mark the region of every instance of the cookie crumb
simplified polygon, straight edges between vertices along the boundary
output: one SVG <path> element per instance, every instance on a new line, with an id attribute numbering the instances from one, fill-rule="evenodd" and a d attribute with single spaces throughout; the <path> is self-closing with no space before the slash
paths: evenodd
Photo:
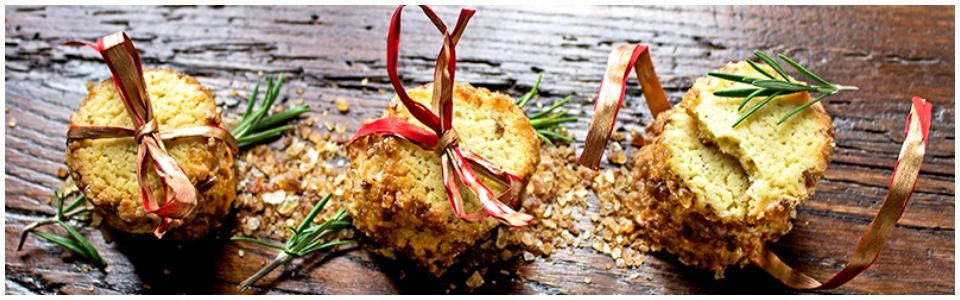
<path id="1" fill-rule="evenodd" d="M 337 108 L 340 113 L 345 113 L 349 112 L 349 104 L 345 101 L 341 99 L 342 100 L 337 100 L 336 105 Z"/>
<path id="2" fill-rule="evenodd" d="M 475 288 L 482 286 L 485 282 L 481 275 L 476 271 L 474 271 L 472 275 L 467 279 L 466 284 L 467 287 L 472 289 Z"/>

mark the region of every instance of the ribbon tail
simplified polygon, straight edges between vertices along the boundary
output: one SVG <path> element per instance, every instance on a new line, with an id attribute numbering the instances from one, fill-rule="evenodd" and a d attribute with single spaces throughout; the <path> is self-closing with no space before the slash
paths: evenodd
<path id="1" fill-rule="evenodd" d="M 165 151 L 161 151 L 155 139 L 148 137 L 142 142 L 152 158 L 155 171 L 159 178 L 164 184 L 165 203 L 158 208 L 148 211 L 164 217 L 168 217 L 176 219 L 183 219 L 190 215 L 195 209 L 198 201 L 196 188 L 186 175 L 182 169 L 173 158 L 168 155 Z"/>
<path id="2" fill-rule="evenodd" d="M 753 260 L 754 264 L 763 269 L 789 287 L 804 290 L 836 288 L 848 282 L 867 269 L 877 260 L 885 240 L 891 235 L 908 202 L 918 178 L 923 159 L 931 119 L 932 105 L 922 98 L 914 97 L 911 112 L 906 121 L 906 137 L 901 149 L 899 160 L 894 168 L 888 192 L 878 213 L 861 237 L 848 263 L 828 280 L 822 283 L 784 263 L 778 256 L 768 249 L 763 249 L 759 256 Z"/>
<path id="3" fill-rule="evenodd" d="M 154 235 L 157 239 L 161 239 L 170 228 L 172 225 L 172 218 L 162 217 L 161 220 L 161 224 L 156 228 L 155 229 L 153 233 Z"/>
<path id="4" fill-rule="evenodd" d="M 103 49 L 99 44 L 82 41 L 68 41 L 63 44 L 69 46 L 86 46 L 100 53 Z"/>
<path id="5" fill-rule="evenodd" d="M 455 147 L 450 149 L 453 155 L 452 160 L 454 168 L 464 185 L 469 189 L 476 194 L 480 203 L 489 214 L 491 216 L 503 223 L 511 226 L 520 227 L 528 225 L 532 223 L 534 218 L 530 215 L 516 211 L 500 201 L 488 187 L 482 183 L 470 165 L 469 161 L 466 160 L 458 148 Z"/>
<path id="6" fill-rule="evenodd" d="M 464 207 L 457 176 L 454 171 L 455 167 L 451 164 L 449 151 L 444 152 L 448 152 L 441 156 L 441 162 L 442 178 L 452 210 L 456 216 L 468 222 L 475 222 L 484 219 L 488 214 L 486 210 L 480 209 L 472 213 L 466 213 Z"/>
<path id="7" fill-rule="evenodd" d="M 475 171 L 478 171 L 488 178 L 496 180 L 499 183 L 507 187 L 497 198 L 502 202 L 509 202 L 511 207 L 515 210 L 520 209 L 521 190 L 518 190 L 523 187 L 524 180 L 518 176 L 514 174 L 501 169 L 492 162 L 481 156 L 471 151 L 461 149 L 461 153 Z"/>

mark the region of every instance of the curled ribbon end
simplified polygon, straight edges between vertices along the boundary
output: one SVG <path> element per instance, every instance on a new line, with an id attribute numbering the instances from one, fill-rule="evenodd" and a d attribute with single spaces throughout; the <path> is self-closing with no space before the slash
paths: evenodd
<path id="1" fill-rule="evenodd" d="M 763 249 L 759 256 L 753 259 L 753 263 L 766 271 L 784 284 L 793 288 L 802 290 L 827 289 L 839 287 L 853 279 L 875 263 L 886 240 L 891 234 L 906 207 L 918 179 L 924 155 L 925 141 L 930 124 L 932 105 L 920 97 L 912 98 L 913 105 L 910 114 L 906 119 L 906 137 L 901 147 L 900 156 L 892 174 L 888 191 L 876 216 L 867 229 L 861 236 L 847 264 L 826 281 L 821 283 L 781 261 L 770 249 Z"/>
<path id="2" fill-rule="evenodd" d="M 599 157 L 594 158 L 593 156 L 589 157 L 587 157 L 586 153 L 586 149 L 582 155 L 578 158 L 578 163 L 583 166 L 587 167 L 593 170 L 598 170 L 599 168 Z"/>
<path id="3" fill-rule="evenodd" d="M 87 46 L 94 49 L 98 51 L 100 51 L 100 49 L 97 44 L 92 43 L 83 41 L 68 41 L 64 43 L 64 45 L 69 46 Z"/>
<path id="4" fill-rule="evenodd" d="M 516 228 L 527 226 L 533 223 L 535 219 L 533 216 L 525 213 L 517 212 L 513 212 L 503 215 L 499 216 L 495 216 L 503 223 L 512 226 Z"/>
<path id="5" fill-rule="evenodd" d="M 925 98 L 914 96 L 912 100 L 913 108 L 916 112 L 919 120 L 923 138 L 924 143 L 926 143 L 928 139 L 928 134 L 932 116 L 932 103 L 928 102 Z M 910 118 L 908 118 L 908 123 L 907 130 L 909 130 L 909 123 L 913 116 L 912 117 L 912 113 Z"/>
<path id="6" fill-rule="evenodd" d="M 158 239 L 162 239 L 165 234 L 170 228 L 172 224 L 172 219 L 170 218 L 165 217 L 161 218 L 161 224 L 153 231 L 153 235 Z"/>

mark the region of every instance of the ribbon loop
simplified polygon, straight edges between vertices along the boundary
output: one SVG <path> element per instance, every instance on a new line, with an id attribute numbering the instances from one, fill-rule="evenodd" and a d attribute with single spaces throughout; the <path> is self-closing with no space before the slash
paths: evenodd
<path id="1" fill-rule="evenodd" d="M 455 28 L 451 34 L 441 19 L 428 6 L 420 6 L 426 15 L 443 35 L 443 43 L 435 64 L 431 105 L 432 110 L 410 98 L 403 86 L 397 72 L 400 35 L 400 18 L 404 5 L 396 7 L 392 17 L 387 40 L 387 72 L 401 102 L 415 118 L 432 132 L 427 131 L 396 118 L 383 118 L 361 127 L 351 141 L 370 134 L 395 136 L 414 143 L 427 150 L 431 150 L 440 157 L 442 179 L 449 202 L 455 215 L 465 221 L 472 222 L 491 216 L 504 223 L 514 226 L 522 226 L 530 224 L 534 220 L 532 216 L 519 212 L 500 201 L 508 199 L 512 206 L 519 208 L 519 198 L 515 194 L 514 187 L 517 181 L 522 182 L 519 177 L 500 169 L 479 155 L 460 149 L 458 136 L 452 125 L 453 111 L 453 89 L 455 84 L 456 46 L 468 22 L 476 11 L 468 9 L 462 9 Z M 476 195 L 483 208 L 473 213 L 464 212 L 460 188 L 461 184 Z M 489 178 L 507 187 L 506 191 L 498 197 L 480 179 L 471 166 L 475 167 Z"/>
<path id="2" fill-rule="evenodd" d="M 192 214 L 198 203 L 198 191 L 180 166 L 167 152 L 162 140 L 193 136 L 216 138 L 226 142 L 232 151 L 236 152 L 237 146 L 235 138 L 225 129 L 216 124 L 159 131 L 147 89 L 140 57 L 130 38 L 123 31 L 99 38 L 96 44 L 84 42 L 71 41 L 65 44 L 76 46 L 88 46 L 100 53 L 111 72 L 116 89 L 134 125 L 134 129 L 112 126 L 86 126 L 74 125 L 70 126 L 67 134 L 68 142 L 85 139 L 132 137 L 137 145 L 137 174 L 144 210 L 149 213 L 154 213 L 161 217 L 161 223 L 153 232 L 159 239 L 171 226 L 173 220 L 186 218 Z M 148 171 L 152 164 L 153 171 L 160 180 L 164 201 L 161 205 L 155 198 L 153 189 L 148 182 Z"/>
<path id="3" fill-rule="evenodd" d="M 635 69 L 640 84 L 649 109 L 654 118 L 660 113 L 670 108 L 670 104 L 655 72 L 651 56 L 648 47 L 643 45 L 628 45 L 624 44 L 614 48 L 609 55 L 606 72 L 601 82 L 594 108 L 594 116 L 586 137 L 584 149 L 579 159 L 579 163 L 595 170 L 599 168 L 600 160 L 612 133 L 620 107 L 621 107 L 631 69 Z"/>

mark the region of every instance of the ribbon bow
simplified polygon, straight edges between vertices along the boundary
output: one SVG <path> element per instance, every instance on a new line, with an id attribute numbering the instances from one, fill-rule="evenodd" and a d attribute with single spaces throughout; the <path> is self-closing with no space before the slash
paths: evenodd
<path id="1" fill-rule="evenodd" d="M 154 235 L 160 238 L 169 230 L 173 219 L 185 219 L 195 210 L 197 203 L 197 189 L 178 164 L 168 153 L 162 141 L 186 137 L 206 137 L 219 139 L 227 143 L 236 154 L 237 150 L 236 140 L 228 131 L 217 124 L 209 124 L 204 126 L 188 127 L 160 131 L 147 91 L 140 57 L 130 38 L 123 32 L 117 32 L 98 39 L 96 44 L 78 41 L 66 42 L 72 46 L 88 46 L 101 54 L 110 71 L 118 93 L 135 127 L 133 128 L 114 126 L 93 126 L 71 125 L 68 130 L 67 137 L 68 143 L 75 140 L 132 137 L 137 145 L 137 176 L 145 212 L 157 214 L 163 221 L 154 231 Z M 160 205 L 148 181 L 148 167 L 152 162 L 154 174 L 160 178 L 164 200 Z"/>
<path id="2" fill-rule="evenodd" d="M 827 281 L 822 283 L 803 273 L 790 267 L 768 248 L 762 249 L 757 257 L 752 258 L 752 262 L 789 287 L 802 290 L 827 289 L 839 287 L 851 280 L 871 266 L 877 259 L 885 239 L 890 235 L 906 206 L 918 177 L 924 154 L 931 118 L 932 104 L 919 97 L 914 97 L 910 114 L 906 122 L 906 137 L 901 149 L 900 156 L 893 172 L 888 192 L 876 217 L 861 237 L 859 242 L 853 252 L 850 262 Z M 631 68 L 635 67 L 648 105 L 654 118 L 660 113 L 669 109 L 670 105 L 657 79 L 647 47 L 642 45 L 620 45 L 613 50 L 609 56 L 607 70 L 601 84 L 595 106 L 594 119 L 589 129 L 585 149 L 580 157 L 580 164 L 596 169 L 612 130 L 625 92 L 627 78 Z"/>
<path id="3" fill-rule="evenodd" d="M 489 215 L 503 223 L 514 226 L 524 226 L 533 222 L 533 216 L 515 211 L 520 205 L 520 200 L 515 191 L 523 183 L 523 179 L 516 175 L 501 169 L 488 160 L 477 154 L 460 148 L 458 136 L 452 125 L 453 111 L 453 93 L 455 69 L 455 47 L 475 10 L 462 9 L 452 33 L 448 31 L 443 21 L 428 6 L 419 6 L 443 35 L 443 45 L 436 62 L 432 95 L 432 110 L 410 98 L 405 90 L 397 73 L 397 66 L 399 54 L 401 12 L 405 6 L 396 7 L 391 20 L 387 41 L 387 72 L 400 100 L 413 117 L 429 129 L 424 129 L 398 118 L 389 117 L 378 119 L 360 128 L 350 142 L 367 135 L 394 136 L 411 142 L 427 150 L 432 150 L 440 156 L 441 161 L 442 179 L 449 202 L 455 215 L 464 220 L 471 222 L 482 220 Z M 470 213 L 465 213 L 459 186 L 460 182 L 478 197 L 483 209 Z M 476 171 L 507 187 L 500 196 L 495 195 L 489 187 L 482 183 Z"/>

